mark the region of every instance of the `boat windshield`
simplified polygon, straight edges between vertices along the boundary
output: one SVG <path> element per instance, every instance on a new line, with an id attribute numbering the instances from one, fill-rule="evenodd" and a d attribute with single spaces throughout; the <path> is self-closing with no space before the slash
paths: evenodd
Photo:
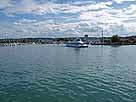
<path id="1" fill-rule="evenodd" d="M 82 41 L 79 39 L 75 40 L 78 41 Z"/>

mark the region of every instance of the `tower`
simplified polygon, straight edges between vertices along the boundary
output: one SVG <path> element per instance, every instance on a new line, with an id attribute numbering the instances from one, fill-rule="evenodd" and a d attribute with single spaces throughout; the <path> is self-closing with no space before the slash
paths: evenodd
<path id="1" fill-rule="evenodd" d="M 84 39 L 87 44 L 89 43 L 88 40 L 88 35 L 86 35 L 85 34 Z"/>
<path id="2" fill-rule="evenodd" d="M 104 33 L 102 28 L 102 33 L 101 31 L 102 35 L 101 44 L 104 44 L 104 35 L 103 37 Z"/>

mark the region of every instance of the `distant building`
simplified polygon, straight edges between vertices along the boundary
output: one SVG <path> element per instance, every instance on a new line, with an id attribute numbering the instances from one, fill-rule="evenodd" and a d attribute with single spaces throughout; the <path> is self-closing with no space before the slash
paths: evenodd
<path id="1" fill-rule="evenodd" d="M 88 35 L 83 36 L 86 38 L 88 38 Z"/>
<path id="2" fill-rule="evenodd" d="M 89 42 L 88 35 L 85 35 L 84 38 L 85 43 L 89 44 Z"/>
<path id="3" fill-rule="evenodd" d="M 45 38 L 43 39 L 39 39 L 38 42 L 44 44 L 53 44 L 54 40 L 49 38 Z"/>
<path id="4" fill-rule="evenodd" d="M 93 39 L 89 42 L 93 45 L 101 44 L 101 39 Z"/>

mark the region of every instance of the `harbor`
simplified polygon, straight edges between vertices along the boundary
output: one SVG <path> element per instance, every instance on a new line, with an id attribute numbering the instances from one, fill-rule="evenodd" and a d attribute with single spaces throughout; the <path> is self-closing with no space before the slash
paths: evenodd
<path id="1" fill-rule="evenodd" d="M 0 102 L 136 102 L 136 0 L 0 0 Z"/>
<path id="2" fill-rule="evenodd" d="M 85 43 L 91 45 L 136 45 L 136 36 L 132 36 L 120 37 L 118 35 L 114 35 L 111 37 L 90 37 L 87 35 L 83 36 L 85 37 L 71 37 L 55 38 L 26 38 L 10 39 L 0 39 L 0 45 L 1 47 L 6 46 L 13 46 L 20 45 L 35 44 L 65 44 L 69 42 L 71 42 L 78 38 L 82 40 Z"/>

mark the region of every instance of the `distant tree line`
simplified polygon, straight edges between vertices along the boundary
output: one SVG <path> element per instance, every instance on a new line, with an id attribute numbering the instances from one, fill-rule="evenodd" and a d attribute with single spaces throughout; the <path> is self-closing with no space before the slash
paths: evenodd
<path id="1" fill-rule="evenodd" d="M 124 37 L 120 37 L 117 35 L 113 35 L 111 38 L 111 44 L 115 44 L 126 45 L 131 45 L 129 44 L 134 45 L 136 44 L 136 36 Z"/>
<path id="2" fill-rule="evenodd" d="M 5 43 L 31 43 L 35 42 L 34 43 L 43 44 L 50 43 L 48 44 L 57 43 L 59 44 L 60 42 L 61 44 L 65 43 L 69 41 L 73 41 L 76 37 L 67 37 L 65 38 L 27 38 L 11 39 L 0 39 L 0 44 Z M 116 35 L 111 36 L 113 37 L 104 37 L 104 44 L 107 45 L 115 44 L 122 45 L 136 45 L 136 36 L 121 37 L 116 34 Z M 101 42 L 101 38 L 99 37 L 100 38 L 96 37 L 88 37 L 88 42 L 91 42 L 93 40 L 100 40 Z M 80 37 L 83 41 L 85 40 L 84 37 Z M 98 43 L 101 44 L 103 43 Z"/>

